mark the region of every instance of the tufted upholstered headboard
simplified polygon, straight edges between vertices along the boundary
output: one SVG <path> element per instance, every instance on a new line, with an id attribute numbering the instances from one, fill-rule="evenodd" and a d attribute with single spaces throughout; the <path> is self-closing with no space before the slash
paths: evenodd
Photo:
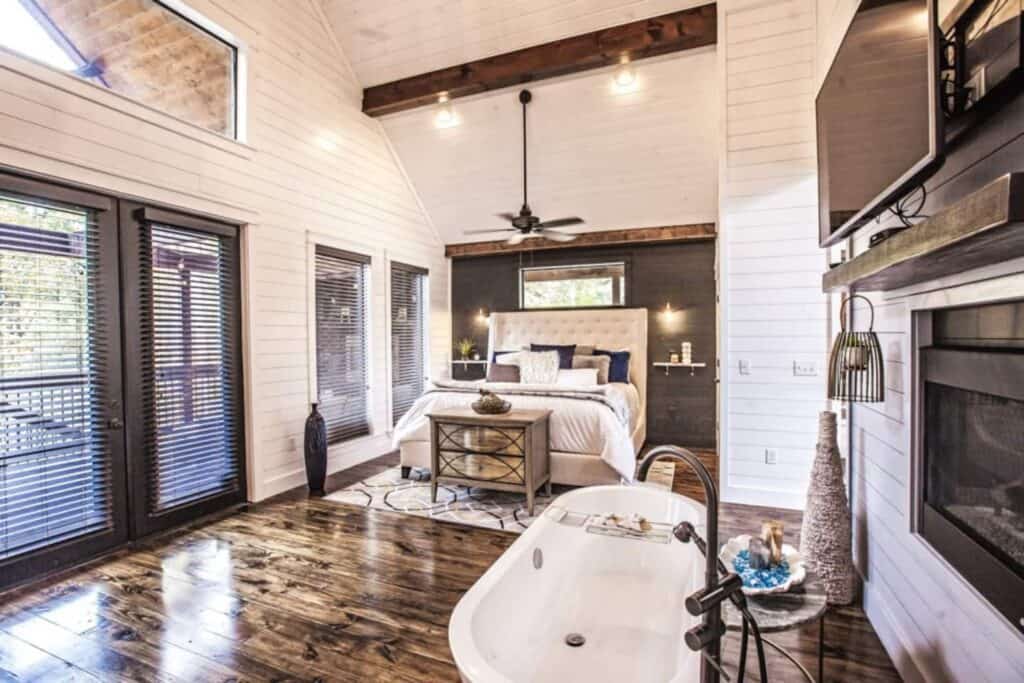
<path id="1" fill-rule="evenodd" d="M 517 350 L 532 343 L 592 345 L 609 350 L 630 349 L 630 379 L 637 388 L 642 406 L 646 407 L 647 345 L 648 311 L 641 308 L 608 308 L 604 309 L 531 311 L 492 313 L 490 317 L 489 352 L 500 350 Z"/>

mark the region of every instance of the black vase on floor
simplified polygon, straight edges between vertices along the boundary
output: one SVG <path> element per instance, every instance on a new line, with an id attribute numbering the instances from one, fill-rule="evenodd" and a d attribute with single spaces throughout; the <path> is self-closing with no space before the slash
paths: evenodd
<path id="1" fill-rule="evenodd" d="M 311 494 L 320 496 L 324 495 L 327 460 L 327 445 L 326 424 L 324 419 L 317 409 L 317 403 L 312 403 L 312 411 L 308 417 L 305 425 L 304 452 L 308 486 Z"/>

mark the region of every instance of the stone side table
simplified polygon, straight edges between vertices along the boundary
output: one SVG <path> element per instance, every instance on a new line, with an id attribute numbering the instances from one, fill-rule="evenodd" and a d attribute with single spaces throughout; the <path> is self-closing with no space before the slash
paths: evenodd
<path id="1" fill-rule="evenodd" d="M 773 648 L 797 667 L 809 683 L 823 683 L 823 643 L 827 604 L 823 583 L 812 572 L 808 572 L 806 579 L 801 585 L 788 592 L 755 596 L 747 596 L 748 610 L 755 619 L 762 634 L 775 633 L 792 629 L 817 620 L 819 625 L 818 642 L 817 679 L 786 650 L 768 638 L 762 638 L 763 642 Z M 727 599 L 723 604 L 723 618 L 728 630 L 740 630 L 742 626 L 742 615 Z"/>

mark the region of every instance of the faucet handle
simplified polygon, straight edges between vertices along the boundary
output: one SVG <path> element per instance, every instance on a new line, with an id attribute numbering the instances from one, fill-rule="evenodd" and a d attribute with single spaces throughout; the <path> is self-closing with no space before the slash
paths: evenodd
<path id="1" fill-rule="evenodd" d="M 701 623 L 685 632 L 684 639 L 689 648 L 694 651 L 701 651 L 709 645 L 724 636 L 727 628 L 723 622 L 719 622 L 717 629 L 705 623 Z"/>
<path id="2" fill-rule="evenodd" d="M 742 579 L 736 572 L 729 572 L 712 588 L 705 587 L 688 596 L 685 600 L 686 609 L 692 616 L 699 616 L 718 606 L 723 601 L 742 589 Z"/>

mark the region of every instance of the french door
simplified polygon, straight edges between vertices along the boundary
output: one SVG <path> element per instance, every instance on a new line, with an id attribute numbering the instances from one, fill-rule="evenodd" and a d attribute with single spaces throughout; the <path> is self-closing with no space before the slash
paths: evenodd
<path id="1" fill-rule="evenodd" d="M 29 179 L 0 174 L 0 589 L 57 568 L 84 560 L 133 539 L 244 500 L 238 228 Z"/>

